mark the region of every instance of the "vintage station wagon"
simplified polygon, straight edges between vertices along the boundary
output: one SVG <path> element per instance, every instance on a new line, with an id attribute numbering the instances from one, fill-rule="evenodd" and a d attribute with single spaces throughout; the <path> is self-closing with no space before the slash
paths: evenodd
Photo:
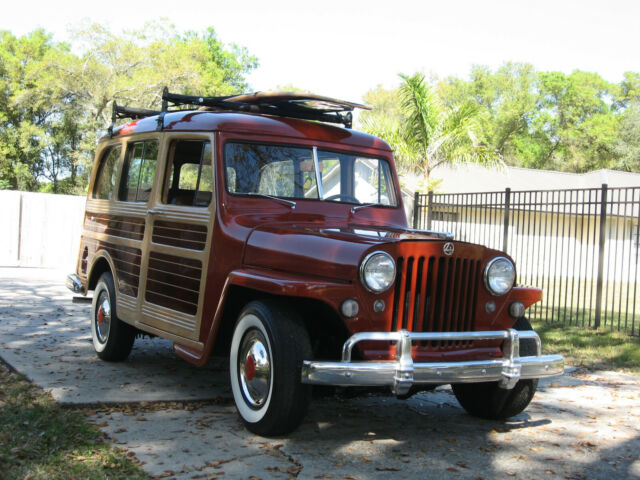
<path id="1" fill-rule="evenodd" d="M 212 354 L 228 356 L 232 391 L 239 414 L 249 430 L 266 436 L 290 432 L 301 423 L 310 401 L 312 385 L 389 387 L 398 398 L 449 383 L 462 406 L 473 415 L 504 419 L 522 412 L 532 399 L 539 378 L 563 373 L 563 357 L 541 354 L 540 340 L 525 317 L 525 309 L 542 298 L 540 289 L 515 286 L 516 272 L 512 259 L 504 253 L 454 239 L 447 233 L 409 229 L 391 150 L 383 140 L 351 129 L 351 111 L 361 105 L 312 95 L 274 93 L 221 97 L 202 97 L 170 94 L 165 88 L 160 112 L 114 106 L 114 123 L 98 146 L 88 197 L 76 273 L 68 277 L 69 288 L 84 295 L 93 290 L 91 329 L 97 356 L 110 362 L 126 359 L 138 334 L 151 334 L 172 340 L 176 354 L 198 366 L 206 364 Z M 115 128 L 116 118 L 132 118 L 133 122 Z"/>

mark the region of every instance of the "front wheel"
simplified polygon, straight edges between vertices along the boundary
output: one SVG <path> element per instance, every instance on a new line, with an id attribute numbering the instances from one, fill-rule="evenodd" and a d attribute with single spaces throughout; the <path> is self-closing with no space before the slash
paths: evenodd
<path id="1" fill-rule="evenodd" d="M 500 388 L 497 382 L 462 384 L 453 384 L 452 389 L 461 406 L 471 415 L 489 419 L 504 419 L 515 416 L 525 410 L 533 398 L 538 384 L 538 379 L 522 379 L 517 382 L 513 389 L 509 390 Z M 534 339 L 520 340 L 520 356 L 532 356 L 537 355 L 537 348 Z M 519 318 L 513 328 L 517 330 L 532 330 L 532 326 L 526 318 Z"/>
<path id="2" fill-rule="evenodd" d="M 308 334 L 296 312 L 271 301 L 253 301 L 246 306 L 239 315 L 232 338 L 230 357 L 230 372 L 232 392 L 238 412 L 248 430 L 261 436 L 275 436 L 291 432 L 300 424 L 306 413 L 311 396 L 310 386 L 301 383 L 301 370 L 303 360 L 311 358 L 311 348 Z"/>

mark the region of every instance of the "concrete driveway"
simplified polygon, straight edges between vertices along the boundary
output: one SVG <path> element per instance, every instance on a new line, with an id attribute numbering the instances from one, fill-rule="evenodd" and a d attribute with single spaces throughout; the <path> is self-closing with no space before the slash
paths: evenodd
<path id="1" fill-rule="evenodd" d="M 466 415 L 447 386 L 400 401 L 386 395 L 372 395 L 349 399 L 336 397 L 315 399 L 305 423 L 287 438 L 266 439 L 249 434 L 238 419 L 231 398 L 224 359 L 213 361 L 204 369 L 195 368 L 173 355 L 170 342 L 159 339 L 137 341 L 129 360 L 113 365 L 98 360 L 93 352 L 89 327 L 89 305 L 71 304 L 71 294 L 63 287 L 64 272 L 36 269 L 0 268 L 0 357 L 54 396 L 60 402 L 81 408 L 120 447 L 136 456 L 150 476 L 185 479 L 208 478 L 326 478 L 343 479 L 394 478 L 430 478 L 613 479 L 640 478 L 640 378 L 613 372 L 590 372 L 575 370 L 561 378 L 543 382 L 533 402 L 525 412 L 507 422 L 479 420 Z"/>

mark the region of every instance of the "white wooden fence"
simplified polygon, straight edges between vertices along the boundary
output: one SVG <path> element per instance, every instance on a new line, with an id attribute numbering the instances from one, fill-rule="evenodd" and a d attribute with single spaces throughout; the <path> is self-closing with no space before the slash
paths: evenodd
<path id="1" fill-rule="evenodd" d="M 80 236 L 86 197 L 80 196 L 60 195 L 2 190 L 0 194 L 0 266 L 41 267 L 66 269 L 70 272 L 74 271 L 78 252 Z"/>

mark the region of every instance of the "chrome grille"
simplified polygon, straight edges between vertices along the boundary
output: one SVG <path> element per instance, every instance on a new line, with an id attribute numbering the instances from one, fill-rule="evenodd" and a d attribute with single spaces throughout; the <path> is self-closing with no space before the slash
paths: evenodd
<path id="1" fill-rule="evenodd" d="M 475 311 L 478 283 L 480 279 L 480 260 L 474 259 L 444 256 L 418 257 L 408 256 L 398 258 L 397 263 L 398 274 L 396 283 L 393 307 L 392 330 L 404 329 L 416 332 L 450 332 L 475 331 Z M 469 342 L 451 341 L 432 342 L 432 346 L 468 346 Z"/>

